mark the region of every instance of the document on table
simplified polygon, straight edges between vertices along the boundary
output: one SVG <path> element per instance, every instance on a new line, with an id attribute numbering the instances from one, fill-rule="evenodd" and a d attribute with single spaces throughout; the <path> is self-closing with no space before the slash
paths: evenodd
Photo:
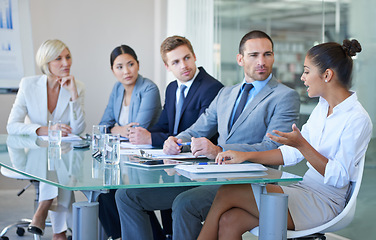
<path id="1" fill-rule="evenodd" d="M 130 149 L 150 149 L 154 147 L 151 145 L 136 145 L 132 144 L 129 142 L 121 142 L 120 145 L 121 148 Z"/>
<path id="2" fill-rule="evenodd" d="M 121 149 L 120 152 L 122 154 L 132 155 L 136 155 L 152 159 L 188 159 L 205 158 L 205 156 L 201 156 L 195 157 L 191 152 L 181 153 L 177 155 L 170 155 L 163 153 L 163 149 L 148 149 L 146 150 L 142 149 L 138 149 L 132 148 L 134 149 Z M 142 156 L 140 150 L 141 150 L 144 152 Z"/>
<path id="3" fill-rule="evenodd" d="M 179 174 L 192 180 L 202 180 L 215 178 L 218 179 L 225 179 L 223 180 L 229 179 L 249 177 L 261 177 L 266 175 L 268 174 L 264 171 L 244 172 L 240 172 L 210 173 L 196 173 L 188 172 L 184 170 L 181 170 L 181 168 L 177 168 L 175 165 L 175 169 Z"/>
<path id="4" fill-rule="evenodd" d="M 68 134 L 68 136 L 61 137 L 63 138 L 60 140 L 65 141 L 79 141 L 83 140 L 77 135 L 73 134 Z M 39 136 L 39 138 L 40 138 L 44 141 L 48 141 L 49 137 L 47 136 Z"/>
<path id="5" fill-rule="evenodd" d="M 203 165 L 179 165 L 174 168 L 179 169 L 188 172 L 197 174 L 208 173 L 226 173 L 245 172 L 249 172 L 266 171 L 267 169 L 266 167 L 260 164 L 254 163 L 246 163 L 242 164 L 225 164 L 219 165 L 215 164 Z"/>

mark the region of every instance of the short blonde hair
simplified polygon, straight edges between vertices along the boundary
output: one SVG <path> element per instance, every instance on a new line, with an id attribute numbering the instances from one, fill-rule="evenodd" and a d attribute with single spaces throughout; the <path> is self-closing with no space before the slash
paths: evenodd
<path id="1" fill-rule="evenodd" d="M 42 44 L 39 48 L 36 54 L 36 63 L 42 72 L 42 73 L 47 75 L 49 76 L 52 74 L 50 73 L 48 63 L 56 59 L 64 49 L 66 49 L 70 52 L 68 46 L 67 48 L 66 44 L 59 40 L 55 39 L 53 40 L 48 40 L 43 43 Z"/>

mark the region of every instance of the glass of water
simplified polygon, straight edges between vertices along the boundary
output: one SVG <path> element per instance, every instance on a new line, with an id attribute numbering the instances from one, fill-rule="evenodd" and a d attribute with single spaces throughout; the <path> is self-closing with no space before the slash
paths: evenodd
<path id="1" fill-rule="evenodd" d="M 48 170 L 50 171 L 54 171 L 56 170 L 55 166 L 61 159 L 61 146 L 49 146 L 48 149 Z"/>
<path id="2" fill-rule="evenodd" d="M 119 185 L 120 183 L 120 169 L 119 165 L 107 165 L 107 163 L 104 167 L 103 182 L 104 185 Z"/>
<path id="3" fill-rule="evenodd" d="M 120 158 L 120 135 L 118 134 L 106 134 L 104 140 L 104 160 L 105 164 L 116 165 L 114 164 L 119 164 Z"/>
<path id="4" fill-rule="evenodd" d="M 62 134 L 61 127 L 61 123 L 60 121 L 50 120 L 48 126 L 48 136 L 49 146 L 55 147 L 60 147 L 61 145 Z"/>
<path id="5" fill-rule="evenodd" d="M 104 137 L 106 133 L 106 125 L 93 125 L 92 134 L 92 153 L 94 157 L 99 158 L 103 155 L 104 143 Z"/>

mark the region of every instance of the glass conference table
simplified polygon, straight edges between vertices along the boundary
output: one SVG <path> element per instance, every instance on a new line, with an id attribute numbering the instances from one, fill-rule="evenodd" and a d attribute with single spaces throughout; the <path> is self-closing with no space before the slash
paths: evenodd
<path id="1" fill-rule="evenodd" d="M 268 183 L 295 182 L 300 181 L 302 178 L 296 175 L 269 168 L 267 171 L 247 173 L 232 174 L 210 174 L 200 175 L 200 178 L 192 177 L 192 175 L 179 173 L 172 167 L 148 167 L 139 167 L 126 164 L 130 157 L 126 155 L 121 155 L 121 160 L 119 165 L 106 165 L 101 161 L 92 157 L 91 148 L 81 149 L 73 148 L 74 142 L 62 142 L 61 148 L 48 148 L 48 142 L 44 141 L 37 137 L 27 136 L 5 135 L 0 135 L 0 165 L 13 171 L 39 181 L 48 183 L 61 188 L 74 191 L 80 191 L 84 193 L 88 200 L 87 204 L 96 203 L 98 195 L 111 189 L 128 188 L 151 188 L 168 187 L 191 186 L 237 184 L 242 184 L 249 183 L 259 188 L 260 194 L 265 190 L 264 186 Z M 92 226 L 88 229 L 77 229 L 86 227 L 82 226 L 77 226 L 73 225 L 73 231 L 88 232 L 90 229 L 98 237 L 98 229 Z M 208 160 L 202 159 L 194 159 L 188 160 L 194 163 Z M 90 234 L 87 239 L 94 239 Z M 98 208 L 93 208 L 93 211 L 98 211 Z M 83 221 L 87 222 L 88 218 Z"/>

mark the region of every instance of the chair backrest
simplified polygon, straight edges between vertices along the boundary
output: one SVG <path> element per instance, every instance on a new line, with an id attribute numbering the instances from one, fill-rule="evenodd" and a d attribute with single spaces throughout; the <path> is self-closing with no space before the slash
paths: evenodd
<path id="1" fill-rule="evenodd" d="M 6 177 L 16 179 L 25 180 L 29 180 L 32 178 L 23 175 L 19 173 L 13 171 L 5 167 L 1 166 L 0 169 L 1 174 Z"/>
<path id="2" fill-rule="evenodd" d="M 305 230 L 295 231 L 287 230 L 287 238 L 294 238 L 306 236 L 317 233 L 321 233 L 332 232 L 337 231 L 344 228 L 349 224 L 350 224 L 354 217 L 355 213 L 356 206 L 356 202 L 360 187 L 364 170 L 365 156 L 363 156 L 359 163 L 359 168 L 357 180 L 355 182 L 351 182 L 350 185 L 349 193 L 347 197 L 347 203 L 345 207 L 341 213 L 337 216 L 328 222 L 324 224 L 317 227 Z"/>

